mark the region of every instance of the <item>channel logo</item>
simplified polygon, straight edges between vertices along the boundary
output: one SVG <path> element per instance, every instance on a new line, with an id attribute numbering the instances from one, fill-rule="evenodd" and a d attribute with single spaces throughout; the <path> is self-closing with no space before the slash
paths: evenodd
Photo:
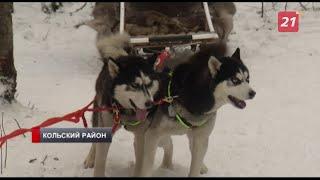
<path id="1" fill-rule="evenodd" d="M 278 12 L 278 31 L 281 32 L 298 32 L 299 30 L 299 13 L 295 11 L 282 11 Z"/>

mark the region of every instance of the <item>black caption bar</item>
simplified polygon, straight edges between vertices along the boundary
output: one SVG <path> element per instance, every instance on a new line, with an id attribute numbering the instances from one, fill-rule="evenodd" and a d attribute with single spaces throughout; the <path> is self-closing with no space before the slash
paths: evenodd
<path id="1" fill-rule="evenodd" d="M 38 144 L 39 143 L 103 143 L 108 142 L 108 143 L 112 142 L 112 132 L 111 128 L 41 128 L 40 131 L 40 136 Z"/>

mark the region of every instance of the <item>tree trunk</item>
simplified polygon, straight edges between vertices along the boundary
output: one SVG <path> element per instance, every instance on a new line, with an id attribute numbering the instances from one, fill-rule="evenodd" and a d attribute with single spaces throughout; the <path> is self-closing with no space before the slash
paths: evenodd
<path id="1" fill-rule="evenodd" d="M 11 2 L 7 3 L 0 3 L 0 98 L 6 100 L 11 103 L 13 99 L 16 91 L 16 77 L 17 75 L 16 70 L 14 66 L 13 49 L 13 43 L 12 18 L 11 14 L 13 11 L 13 4 L 14 3 Z"/>

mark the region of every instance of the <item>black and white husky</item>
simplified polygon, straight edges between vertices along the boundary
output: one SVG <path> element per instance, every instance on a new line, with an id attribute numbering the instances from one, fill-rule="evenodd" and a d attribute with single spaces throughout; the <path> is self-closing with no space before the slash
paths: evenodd
<path id="1" fill-rule="evenodd" d="M 217 110 L 225 104 L 230 103 L 236 107 L 242 109 L 246 106 L 245 100 L 254 98 L 256 92 L 249 86 L 249 72 L 240 57 L 240 49 L 238 48 L 231 57 L 221 56 L 217 56 L 217 49 L 206 48 L 193 55 L 188 61 L 175 67 L 171 76 L 164 82 L 166 85 L 162 91 L 162 96 L 176 97 L 171 104 L 163 105 L 156 111 L 152 123 L 145 133 L 145 140 L 142 164 L 139 175 L 142 176 L 151 176 L 157 145 L 161 138 L 170 135 L 181 135 L 186 134 L 188 137 L 190 150 L 192 155 L 189 176 L 198 176 L 202 173 L 207 173 L 207 168 L 203 162 L 208 146 L 209 137 L 214 127 Z"/>
<path id="2" fill-rule="evenodd" d="M 97 46 L 103 58 L 104 65 L 96 81 L 96 98 L 94 103 L 94 107 L 113 107 L 119 110 L 121 123 L 128 130 L 134 133 L 134 146 L 136 158 L 135 169 L 135 175 L 137 175 L 139 169 L 141 169 L 141 158 L 143 148 L 144 132 L 150 123 L 149 118 L 152 114 L 154 107 L 153 103 L 156 99 L 159 92 L 160 80 L 160 75 L 153 70 L 153 62 L 155 62 L 155 57 L 150 57 L 150 59 L 145 59 L 139 56 L 126 55 L 122 48 L 128 40 L 126 35 L 114 35 L 108 39 L 100 40 Z M 105 165 L 110 143 L 93 143 L 84 163 L 85 168 L 90 168 L 94 167 L 94 176 L 105 176 Z M 94 112 L 92 120 L 93 127 L 112 127 L 115 123 L 113 118 L 116 112 L 110 111 Z M 158 145 L 164 148 L 164 157 L 163 166 L 170 168 L 172 165 L 172 151 L 173 151 L 171 138 L 167 137 Z M 111 55 L 107 58 L 105 57 Z"/>

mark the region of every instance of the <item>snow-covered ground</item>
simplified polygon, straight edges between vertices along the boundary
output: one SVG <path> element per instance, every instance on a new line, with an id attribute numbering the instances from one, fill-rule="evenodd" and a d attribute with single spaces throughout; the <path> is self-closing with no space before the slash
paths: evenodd
<path id="1" fill-rule="evenodd" d="M 236 3 L 237 7 L 233 32 L 230 37 L 231 51 L 240 46 L 242 58 L 250 70 L 251 83 L 257 92 L 256 98 L 248 103 L 247 108 L 243 110 L 236 109 L 229 104 L 219 109 L 216 125 L 211 137 L 205 161 L 210 170 L 203 176 L 319 176 L 320 156 L 320 121 L 316 113 L 320 110 L 318 103 L 320 87 L 319 61 L 320 47 L 318 43 L 320 38 L 320 11 L 302 11 L 298 3 L 288 3 L 288 10 L 297 10 L 301 12 L 299 33 L 278 33 L 277 28 L 277 12 L 284 9 L 284 3 L 277 3 L 273 10 L 271 3 L 265 3 L 265 17 L 261 18 L 259 14 L 261 3 Z M 15 3 L 15 11 L 13 15 L 14 31 L 14 53 L 15 63 L 18 74 L 18 103 L 11 105 L 0 105 L 0 112 L 4 112 L 5 127 L 7 133 L 17 128 L 14 118 L 18 120 L 21 126 L 29 128 L 48 118 L 65 114 L 86 105 L 94 96 L 94 85 L 101 66 L 95 46 L 95 31 L 84 26 L 74 30 L 73 25 L 90 18 L 91 7 L 90 3 L 82 10 L 70 16 L 69 13 L 80 7 L 83 3 L 65 3 L 64 12 L 49 16 L 41 12 L 40 3 Z M 20 136 L 8 142 L 8 155 L 7 166 L 1 176 L 92 176 L 92 169 L 83 169 L 82 164 L 89 150 L 90 144 L 31 144 L 31 134 L 26 134 L 26 138 Z M 124 130 L 120 130 L 113 140 L 108 159 L 106 172 L 107 176 L 131 176 L 132 168 L 131 164 L 134 160 L 133 145 L 133 136 Z M 186 136 L 174 136 L 174 170 L 158 169 L 163 153 L 159 148 L 157 155 L 154 176 L 187 176 L 189 168 L 190 155 Z M 62 123 L 52 127 L 81 127 L 81 124 Z M 315 2 L 315 6 L 319 8 L 320 4 Z M 47 156 L 45 163 L 40 162 Z M 28 161 L 37 158 L 33 163 Z"/>

